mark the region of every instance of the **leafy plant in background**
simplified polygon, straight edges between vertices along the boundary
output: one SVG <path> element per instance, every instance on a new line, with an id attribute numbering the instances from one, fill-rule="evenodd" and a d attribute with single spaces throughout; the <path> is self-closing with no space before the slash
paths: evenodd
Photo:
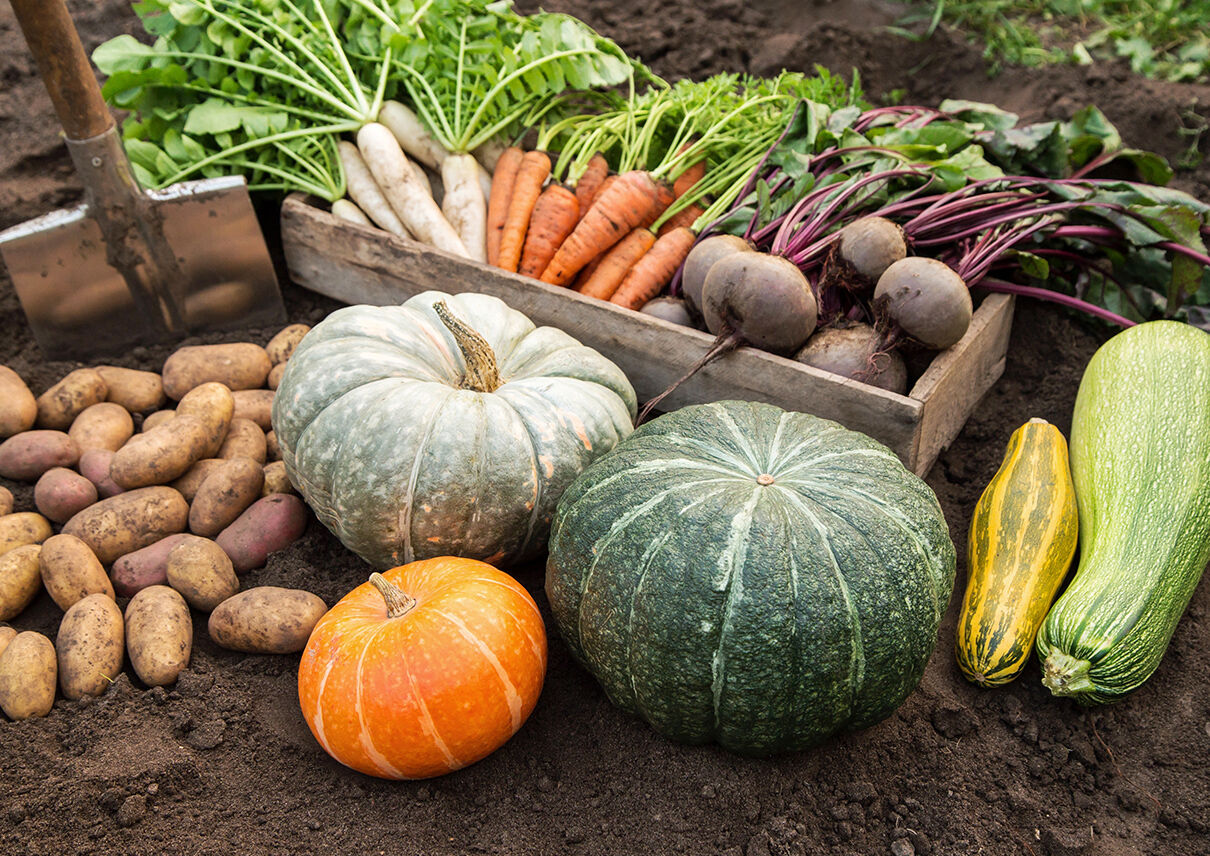
<path id="1" fill-rule="evenodd" d="M 507 2 L 486 3 L 481 0 L 428 0 L 424 3 L 350 0 L 146 0 L 135 7 L 154 43 L 148 46 L 125 34 L 98 46 L 92 59 L 109 76 L 102 90 L 111 104 L 132 112 L 122 130 L 135 172 L 144 185 L 157 188 L 185 179 L 238 172 L 247 175 L 251 189 L 267 191 L 302 190 L 332 201 L 344 195 L 344 176 L 335 148 L 339 138 L 374 120 L 385 98 L 406 87 L 403 81 L 417 73 L 447 73 L 452 54 L 464 74 L 454 80 L 452 98 L 442 82 L 427 84 L 439 104 L 457 111 L 476 104 L 463 135 L 475 141 L 516 130 L 534 112 L 553 108 L 567 93 L 580 89 L 615 86 L 646 70 L 581 22 L 566 15 L 517 15 Z"/>
<path id="2" fill-rule="evenodd" d="M 1204 80 L 1210 72 L 1210 0 L 934 0 L 930 3 L 914 3 L 913 10 L 899 22 L 904 26 L 926 22 L 929 36 L 942 21 L 981 40 L 994 72 L 1004 63 L 1030 66 L 1053 62 L 1090 64 L 1096 60 L 1126 58 L 1135 72 L 1167 81 Z"/>

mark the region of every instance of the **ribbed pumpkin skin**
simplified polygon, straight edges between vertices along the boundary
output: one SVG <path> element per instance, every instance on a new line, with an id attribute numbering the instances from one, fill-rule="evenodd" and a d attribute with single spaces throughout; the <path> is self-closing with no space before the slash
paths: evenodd
<path id="1" fill-rule="evenodd" d="M 611 700 L 675 741 L 718 744 L 753 755 L 808 747 L 841 730 L 862 728 L 888 716 L 916 686 L 935 644 L 937 628 L 952 590 L 956 555 L 936 498 L 891 452 L 871 439 L 828 421 L 758 403 L 721 402 L 687 407 L 646 424 L 585 471 L 560 500 L 552 532 L 545 587 L 556 623 L 575 657 L 600 681 Z"/>
<path id="2" fill-rule="evenodd" d="M 1078 516 L 1065 439 L 1056 427 L 1042 420 L 1032 420 L 1012 433 L 1002 464 L 979 499 L 972 517 L 968 539 L 968 582 L 958 620 L 955 651 L 959 667 L 967 679 L 984 686 L 998 686 L 1014 680 L 1026 664 L 1037 633 L 1070 566 L 1077 544 Z"/>
<path id="3" fill-rule="evenodd" d="M 351 591 L 320 620 L 312 632 L 300 661 L 298 686 L 301 711 L 317 741 L 335 760 L 365 774 L 392 779 L 418 779 L 441 775 L 478 761 L 505 743 L 529 717 L 541 692 L 548 658 L 544 625 L 533 599 L 519 583 L 492 566 L 472 560 L 443 557 L 413 563 L 383 572 L 383 576 L 417 601 L 413 609 L 390 619 L 382 594 L 368 582 Z"/>
<path id="4" fill-rule="evenodd" d="M 1055 693 L 1089 704 L 1115 701 L 1140 686 L 1154 671 L 1210 557 L 1210 335 L 1178 322 L 1156 321 L 1129 328 L 1106 342 L 1094 355 L 1082 379 L 1075 404 L 1070 442 L 1071 463 L 1079 510 L 1081 555 L 1076 575 L 1048 615 L 1037 637 L 1037 651 L 1043 663 L 1043 682 Z"/>
<path id="5" fill-rule="evenodd" d="M 586 465 L 631 432 L 636 406 L 634 390 L 617 365 L 555 328 L 539 327 L 495 297 L 477 294 L 447 295 L 428 291 L 396 307 L 351 306 L 338 310 L 310 331 L 292 355 L 275 396 L 272 421 L 288 475 L 321 521 L 349 548 L 380 570 L 429 556 L 456 555 L 507 565 L 539 554 L 544 547 L 557 498 Z M 431 307 L 438 300 L 487 340 L 498 361 L 503 385 L 491 393 L 460 389 L 467 364 L 453 337 Z"/>

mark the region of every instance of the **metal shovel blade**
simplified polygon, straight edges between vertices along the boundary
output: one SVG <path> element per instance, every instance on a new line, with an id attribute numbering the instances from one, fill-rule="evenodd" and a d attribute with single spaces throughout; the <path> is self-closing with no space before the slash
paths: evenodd
<path id="1" fill-rule="evenodd" d="M 129 277 L 110 265 L 102 230 L 85 205 L 57 211 L 0 232 L 0 250 L 39 347 L 48 358 L 79 359 L 103 353 L 118 353 L 136 345 L 179 338 L 189 332 L 235 326 L 258 326 L 284 322 L 285 314 L 275 273 L 242 176 L 181 182 L 159 191 L 145 191 L 151 217 L 162 227 L 163 238 L 176 262 L 175 276 L 163 298 L 179 312 L 178 324 L 164 323 L 160 306 L 140 302 L 129 284 Z"/>

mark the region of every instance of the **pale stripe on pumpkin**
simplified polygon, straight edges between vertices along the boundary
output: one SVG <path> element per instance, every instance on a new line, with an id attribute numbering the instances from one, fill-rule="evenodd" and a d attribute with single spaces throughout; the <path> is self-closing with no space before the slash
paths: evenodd
<path id="1" fill-rule="evenodd" d="M 461 620 L 440 610 L 434 609 L 433 612 L 450 622 L 462 637 L 476 649 L 492 668 L 500 681 L 510 715 L 510 721 L 514 732 L 520 727 L 522 720 L 522 700 L 515 685 L 494 652 Z"/>

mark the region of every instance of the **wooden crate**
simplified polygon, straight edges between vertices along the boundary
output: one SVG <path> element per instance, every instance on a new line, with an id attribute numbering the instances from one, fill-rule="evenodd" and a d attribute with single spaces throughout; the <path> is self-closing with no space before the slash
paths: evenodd
<path id="1" fill-rule="evenodd" d="M 302 286 L 344 302 L 380 305 L 397 304 L 427 289 L 455 293 L 471 291 L 495 295 L 539 324 L 558 327 L 615 361 L 633 383 L 640 402 L 652 398 L 681 376 L 713 343 L 712 335 L 639 314 L 565 289 L 461 259 L 391 234 L 338 220 L 312 200 L 295 193 L 283 203 L 281 218 L 283 246 L 291 278 Z M 885 443 L 917 474 L 924 475 L 958 433 L 979 400 L 1003 372 L 1013 312 L 1013 298 L 992 293 L 979 305 L 965 338 L 937 356 L 905 397 L 751 348 L 741 348 L 707 366 L 662 402 L 662 409 L 726 399 L 762 401 L 832 419 Z"/>

